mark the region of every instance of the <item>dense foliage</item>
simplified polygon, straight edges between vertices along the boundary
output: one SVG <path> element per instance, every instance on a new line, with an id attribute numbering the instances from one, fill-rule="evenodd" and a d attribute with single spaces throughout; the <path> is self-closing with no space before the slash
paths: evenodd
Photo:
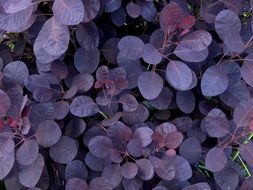
<path id="1" fill-rule="evenodd" d="M 253 128 L 253 22 L 251 18 L 253 1 L 245 0 L 81 0 L 0 0 L 0 36 L 0 178 L 8 190 L 28 189 L 33 190 L 61 189 L 72 190 L 182 190 L 219 190 L 252 189 L 253 180 L 250 176 L 253 170 L 253 142 L 251 141 Z"/>

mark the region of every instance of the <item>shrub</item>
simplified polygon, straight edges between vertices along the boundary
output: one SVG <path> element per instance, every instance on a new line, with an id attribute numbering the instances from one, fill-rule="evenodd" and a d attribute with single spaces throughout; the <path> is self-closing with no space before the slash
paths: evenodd
<path id="1" fill-rule="evenodd" d="M 1 41 L 0 52 L 0 180 L 3 180 L 7 189 L 14 190 L 27 188 L 34 189 L 98 190 L 123 189 L 127 190 L 150 189 L 154 190 L 241 189 L 252 188 L 253 179 L 249 177 L 253 167 L 253 147 L 252 136 L 253 100 L 252 95 L 253 79 L 252 26 L 251 17 L 252 1 L 244 0 L 140 0 L 132 1 L 110 0 L 19 0 L 0 0 L 1 9 L 0 18 Z"/>

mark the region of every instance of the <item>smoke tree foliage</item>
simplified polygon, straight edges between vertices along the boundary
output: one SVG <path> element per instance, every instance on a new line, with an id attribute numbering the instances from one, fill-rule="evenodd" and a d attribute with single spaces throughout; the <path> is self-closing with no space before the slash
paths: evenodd
<path id="1" fill-rule="evenodd" d="M 49 189 L 84 190 L 209 190 L 244 190 L 253 188 L 253 179 L 249 176 L 253 169 L 253 144 L 250 140 L 253 129 L 253 31 L 252 13 L 253 1 L 247 0 L 91 0 L 0 0 L 0 162 L 0 180 L 4 182 L 7 190 L 45 190 Z"/>

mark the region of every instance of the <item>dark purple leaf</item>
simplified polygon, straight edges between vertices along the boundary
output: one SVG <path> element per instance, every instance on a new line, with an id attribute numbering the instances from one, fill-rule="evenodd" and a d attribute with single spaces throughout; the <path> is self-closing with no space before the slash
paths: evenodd
<path id="1" fill-rule="evenodd" d="M 103 177 L 109 181 L 113 188 L 117 187 L 121 182 L 122 178 L 121 173 L 121 166 L 118 164 L 111 164 L 113 165 L 108 165 L 103 169 L 102 176 Z"/>
<path id="2" fill-rule="evenodd" d="M 201 183 L 195 183 L 197 184 L 190 185 L 182 189 L 183 190 L 211 190 L 211 188 L 208 183 L 204 182 L 199 182 Z"/>
<path id="3" fill-rule="evenodd" d="M 26 187 L 34 187 L 38 182 L 41 176 L 44 165 L 44 160 L 42 155 L 40 153 L 37 158 L 32 164 L 27 166 L 23 166 L 19 169 L 18 174 L 18 176 L 20 183 Z"/>
<path id="4" fill-rule="evenodd" d="M 75 160 L 68 162 L 66 167 L 65 174 L 65 179 L 68 180 L 72 178 L 77 178 L 86 180 L 88 176 L 88 171 L 85 165 L 82 161 L 78 160 Z"/>
<path id="5" fill-rule="evenodd" d="M 49 89 L 41 87 L 36 89 L 33 92 L 33 97 L 36 101 L 40 102 L 44 102 L 44 103 L 49 101 L 51 100 L 53 96 L 53 92 Z"/>
<path id="6" fill-rule="evenodd" d="M 84 14 L 82 23 L 83 21 L 84 23 L 92 21 L 97 15 L 100 9 L 100 1 L 98 0 L 82 0 L 84 5 Z"/>
<path id="7" fill-rule="evenodd" d="M 225 166 L 227 163 L 227 158 L 224 152 L 221 148 L 215 147 L 211 149 L 210 149 L 207 154 L 205 160 L 205 165 L 207 169 L 213 172 L 217 172 L 222 170 Z"/>
<path id="8" fill-rule="evenodd" d="M 42 122 L 41 122 L 38 127 L 35 134 L 35 137 L 38 144 L 46 148 L 47 148 L 55 144 L 59 141 L 60 138 L 62 133 L 61 134 L 61 130 L 59 127 L 57 123 L 52 120 L 46 120 Z"/>
<path id="9" fill-rule="evenodd" d="M 173 94 L 169 88 L 164 86 L 157 98 L 151 100 L 150 103 L 153 107 L 159 110 L 164 110 L 168 108 L 172 100 Z"/>
<path id="10" fill-rule="evenodd" d="M 33 92 L 35 89 L 40 88 L 45 88 L 50 89 L 50 84 L 48 80 L 44 77 L 40 75 L 34 74 L 29 76 L 28 76 L 24 82 L 25 86 L 29 91 Z"/>
<path id="11" fill-rule="evenodd" d="M 123 106 L 123 110 L 127 112 L 131 112 L 136 110 L 138 106 L 138 103 L 134 96 L 130 94 L 126 94 L 122 96 L 121 96 L 119 100 L 119 101 L 122 105 Z"/>
<path id="12" fill-rule="evenodd" d="M 55 114 L 55 119 L 59 120 L 64 119 L 69 112 L 69 106 L 68 102 L 64 101 L 57 101 L 59 102 L 55 102 L 53 106 L 54 106 Z"/>
<path id="13" fill-rule="evenodd" d="M 51 158 L 56 162 L 61 164 L 65 164 L 72 160 L 76 157 L 78 149 L 76 142 L 71 138 L 66 136 L 62 136 L 58 142 L 52 146 L 50 148 L 49 153 Z"/>
<path id="14" fill-rule="evenodd" d="M 111 181 L 103 177 L 97 177 L 95 178 L 94 178 L 90 181 L 89 186 L 89 190 L 99 190 L 97 189 L 106 190 L 112 190 L 113 188 L 112 184 L 109 182 Z"/>
<path id="15" fill-rule="evenodd" d="M 2 137 L 0 137 L 0 158 L 14 151 L 14 147 L 15 145 L 14 141 L 10 138 Z"/>
<path id="16" fill-rule="evenodd" d="M 251 75 L 252 77 L 253 72 L 252 61 L 251 61 L 253 57 L 253 54 L 249 54 L 249 55 L 245 57 L 245 60 L 241 67 L 241 71 L 240 69 L 242 77 L 246 83 L 252 87 L 253 87 L 253 81 Z"/>
<path id="17" fill-rule="evenodd" d="M 102 171 L 104 167 L 108 165 L 109 164 L 111 164 L 111 161 L 107 158 L 100 158 L 96 157 L 90 153 L 87 153 L 86 157 L 85 158 L 85 162 L 87 166 L 91 169 L 95 171 Z"/>
<path id="18" fill-rule="evenodd" d="M 138 177 L 141 179 L 146 181 L 152 179 L 155 173 L 154 168 L 150 161 L 147 159 L 139 159 L 141 160 L 137 160 L 136 163 L 138 167 Z"/>
<path id="19" fill-rule="evenodd" d="M 125 9 L 122 7 L 120 7 L 120 8 L 110 14 L 111 18 L 112 21 L 114 25 L 119 27 L 124 25 L 126 22 L 126 15 L 127 17 Z"/>
<path id="20" fill-rule="evenodd" d="M 134 190 L 132 189 L 136 190 L 140 190 L 143 184 L 143 181 L 140 179 L 136 177 L 137 178 L 129 179 L 124 179 L 122 180 L 122 184 L 125 190 Z"/>
<path id="21" fill-rule="evenodd" d="M 68 74 L 68 70 L 67 66 L 64 62 L 58 60 L 54 61 L 51 65 L 51 73 L 59 80 L 65 79 L 66 78 Z"/>
<path id="22" fill-rule="evenodd" d="M 7 111 L 9 110 L 10 106 L 11 105 L 9 96 L 3 91 L 0 89 L 0 117 L 2 117 L 6 116 Z"/>
<path id="23" fill-rule="evenodd" d="M 205 121 L 206 131 L 207 131 L 209 136 L 214 137 L 221 137 L 225 136 L 228 132 L 229 128 L 229 123 L 228 119 L 227 119 L 225 114 L 220 110 L 216 108 L 214 108 L 208 113 L 205 119 Z"/>
<path id="24" fill-rule="evenodd" d="M 25 85 L 24 84 L 25 79 L 28 77 L 29 73 L 28 69 L 25 63 L 21 61 L 14 61 L 16 62 L 12 62 L 5 66 L 3 70 L 3 81 L 7 84 L 9 85 L 18 84 L 21 86 Z"/>
<path id="25" fill-rule="evenodd" d="M 88 50 L 86 50 L 82 48 L 81 48 L 77 50 L 75 54 L 74 61 L 75 66 L 78 71 L 81 72 L 93 73 L 96 69 L 98 66 L 100 57 L 100 53 L 98 49 L 97 48 Z"/>
<path id="26" fill-rule="evenodd" d="M 152 137 L 151 139 L 153 132 L 153 130 L 148 127 L 140 127 L 136 129 L 133 135 L 133 137 L 138 139 L 142 141 L 141 142 L 143 147 L 148 146 L 152 141 Z"/>
<path id="27" fill-rule="evenodd" d="M 233 119 L 237 127 L 242 127 L 249 126 L 252 120 L 253 108 L 253 99 L 249 99 L 238 103 L 236 107 L 235 108 L 233 115 Z"/>
<path id="28" fill-rule="evenodd" d="M 86 92 L 91 89 L 94 83 L 94 79 L 92 75 L 87 73 L 81 73 L 77 75 L 76 75 L 74 79 L 73 78 L 72 88 L 74 85 L 78 91 L 82 92 Z"/>
<path id="29" fill-rule="evenodd" d="M 97 106 L 93 100 L 90 97 L 86 96 L 79 96 L 75 98 L 70 105 L 70 112 L 74 115 L 80 117 L 85 117 L 90 116 L 95 114 L 99 111 Z"/>
<path id="30" fill-rule="evenodd" d="M 106 0 L 105 3 L 105 10 L 103 11 L 107 12 L 111 12 L 115 11 L 119 8 L 120 8 L 122 1 L 123 0 Z"/>
<path id="31" fill-rule="evenodd" d="M 78 178 L 72 178 L 68 180 L 67 181 L 66 186 L 66 190 L 74 190 L 72 189 L 79 190 L 88 190 L 88 186 L 86 182 L 86 181 L 83 180 Z"/>
<path id="32" fill-rule="evenodd" d="M 164 144 L 167 148 L 171 149 L 175 149 L 179 147 L 183 140 L 183 136 L 181 132 L 171 132 L 173 133 L 169 133 L 168 136 L 167 134 L 164 140 L 165 141 Z"/>
<path id="33" fill-rule="evenodd" d="M 132 179 L 136 176 L 138 172 L 138 168 L 136 164 L 131 162 L 127 162 L 121 166 L 121 174 L 124 178 L 128 179 Z"/>
<path id="34" fill-rule="evenodd" d="M 2 156 L 0 158 L 0 180 L 4 179 L 8 174 L 11 170 L 14 164 L 15 159 L 14 154 L 14 150 L 8 150 L 8 152 Z"/>
<path id="35" fill-rule="evenodd" d="M 69 136 L 73 138 L 79 137 L 85 130 L 86 128 L 86 124 L 83 119 L 79 118 L 75 118 L 71 120 L 70 121 L 67 125 L 65 129 L 65 135 Z"/>
<path id="36" fill-rule="evenodd" d="M 239 151 L 241 156 L 242 156 L 242 157 L 247 163 L 248 164 L 252 167 L 253 165 L 253 144 L 250 140 L 247 144 L 244 144 L 240 145 Z"/>
<path id="37" fill-rule="evenodd" d="M 143 1 L 137 1 L 138 5 L 139 7 L 140 5 L 141 11 L 141 16 L 146 20 L 149 22 L 153 22 L 157 17 L 157 11 L 156 7 L 155 7 L 153 2 Z"/>
<path id="38" fill-rule="evenodd" d="M 99 31 L 95 23 L 93 22 L 87 22 L 89 23 L 81 24 L 79 25 L 76 31 L 76 38 L 82 48 L 86 50 L 92 50 L 97 48 L 99 44 Z M 95 51 L 91 51 L 91 53 L 93 52 Z M 84 59 L 86 58 L 81 58 Z"/>
<path id="39" fill-rule="evenodd" d="M 26 166 L 30 165 L 35 161 L 38 156 L 39 147 L 36 141 L 34 140 L 28 140 L 24 142 L 21 147 L 17 150 L 16 157 L 17 160 L 21 165 Z"/>
<path id="40" fill-rule="evenodd" d="M 124 112 L 122 118 L 125 123 L 131 125 L 144 122 L 148 117 L 149 116 L 149 112 L 147 108 L 144 105 L 140 104 L 139 104 L 136 110 L 132 112 Z"/>
<path id="41" fill-rule="evenodd" d="M 191 92 L 193 91 L 178 91 L 176 95 L 176 101 L 178 106 L 181 111 L 188 114 L 192 112 L 193 112 L 193 111 L 195 107 L 195 97 L 193 93 Z"/>
<path id="42" fill-rule="evenodd" d="M 191 137 L 182 142 L 182 143 L 179 149 L 180 155 L 186 159 L 190 164 L 196 163 L 201 159 L 202 151 L 201 145 L 198 139 L 194 137 Z"/>
<path id="43" fill-rule="evenodd" d="M 235 169 L 231 167 L 225 167 L 224 169 L 218 172 L 214 173 L 214 177 L 216 182 L 221 189 L 231 189 L 235 190 L 237 188 L 239 181 L 239 175 Z"/>
<path id="44" fill-rule="evenodd" d="M 155 171 L 158 176 L 164 180 L 169 181 L 173 179 L 175 177 L 176 171 L 174 166 L 169 164 L 166 162 L 160 161 L 160 163 L 155 166 L 153 167 L 155 167 Z"/>
<path id="45" fill-rule="evenodd" d="M 136 138 L 134 138 L 130 140 L 127 145 L 127 150 L 129 154 L 135 157 L 140 157 L 143 153 L 143 149 L 141 140 Z"/>
<path id="46" fill-rule="evenodd" d="M 110 152 L 113 148 L 112 141 L 111 139 L 105 136 L 95 136 L 97 137 L 93 137 L 89 142 L 89 144 L 88 146 L 91 153 L 95 156 L 100 157 L 98 158 L 103 158 L 107 157 L 110 153 Z"/>
<path id="47" fill-rule="evenodd" d="M 184 15 L 182 10 L 178 4 L 173 2 L 174 3 L 170 3 L 163 8 L 160 14 L 159 19 L 160 25 L 161 27 L 164 31 L 165 33 L 169 32 L 168 33 L 175 31 L 177 29 L 178 25 L 181 21 L 182 20 Z"/>
<path id="48" fill-rule="evenodd" d="M 108 62 L 115 64 L 117 61 L 117 56 L 119 51 L 118 48 L 118 44 L 120 40 L 119 38 L 112 38 L 108 40 L 104 43 L 104 44 L 102 48 L 102 51 L 104 56 Z"/>

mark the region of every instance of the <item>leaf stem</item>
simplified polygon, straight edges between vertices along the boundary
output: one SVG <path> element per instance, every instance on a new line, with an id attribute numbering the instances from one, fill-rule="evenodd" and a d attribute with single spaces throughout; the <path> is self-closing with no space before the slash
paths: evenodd
<path id="1" fill-rule="evenodd" d="M 244 169 L 246 173 L 246 177 L 250 177 L 251 175 L 250 170 L 249 172 L 248 168 L 242 159 L 240 155 L 238 155 L 238 157 L 241 163 L 242 163 L 243 169 Z"/>

